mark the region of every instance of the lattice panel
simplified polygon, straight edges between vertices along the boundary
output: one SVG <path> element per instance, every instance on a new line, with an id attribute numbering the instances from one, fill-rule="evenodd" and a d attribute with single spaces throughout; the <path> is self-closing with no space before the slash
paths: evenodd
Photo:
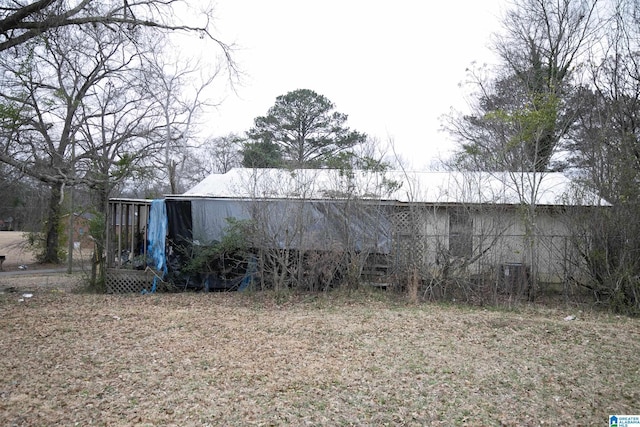
<path id="1" fill-rule="evenodd" d="M 393 223 L 395 234 L 410 234 L 416 231 L 412 229 L 411 212 L 407 210 L 398 210 L 394 212 L 392 221 Z"/>
<path id="2" fill-rule="evenodd" d="M 394 231 L 393 237 L 394 241 L 393 250 L 393 257 L 396 268 L 402 270 L 421 265 L 424 260 L 426 245 L 425 238 L 420 233 L 416 221 L 418 212 L 412 211 L 408 209 L 398 209 L 393 213 L 392 220 Z"/>
<path id="3" fill-rule="evenodd" d="M 400 238 L 396 237 L 394 248 L 394 258 L 398 268 L 402 269 L 421 265 L 424 261 L 426 248 L 425 237 L 423 236 L 415 235 L 410 238 Z"/>
<path id="4" fill-rule="evenodd" d="M 106 285 L 107 293 L 141 293 L 143 289 L 150 290 L 153 282 L 154 274 L 150 271 L 146 271 L 119 269 L 107 269 L 106 276 Z"/>

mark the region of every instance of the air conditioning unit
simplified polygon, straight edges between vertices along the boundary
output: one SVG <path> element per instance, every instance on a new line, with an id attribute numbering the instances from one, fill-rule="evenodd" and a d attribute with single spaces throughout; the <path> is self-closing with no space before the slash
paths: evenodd
<path id="1" fill-rule="evenodd" d="M 530 267 L 525 264 L 520 263 L 504 263 L 499 266 L 498 289 L 501 292 L 512 295 L 527 295 L 531 285 Z"/>

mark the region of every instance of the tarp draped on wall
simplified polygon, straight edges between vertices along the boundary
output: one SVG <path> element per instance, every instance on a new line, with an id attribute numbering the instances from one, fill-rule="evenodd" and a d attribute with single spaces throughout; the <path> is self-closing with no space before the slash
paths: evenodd
<path id="1" fill-rule="evenodd" d="M 201 199 L 195 199 L 190 201 L 191 205 L 193 240 L 204 245 L 221 241 L 227 222 L 226 218 L 235 218 L 241 220 L 250 218 L 247 202 L 239 200 L 223 200 Z"/>
<path id="2" fill-rule="evenodd" d="M 250 238 L 254 246 L 259 247 L 313 250 L 345 250 L 368 251 L 380 253 L 391 253 L 392 226 L 384 206 L 380 205 L 343 201 L 265 200 L 244 200 L 195 198 L 189 201 L 167 200 L 168 210 L 172 212 L 179 210 L 170 206 L 175 203 L 191 203 L 192 237 L 194 242 L 205 245 L 221 241 L 228 224 L 227 218 L 252 221 L 254 233 Z M 170 236 L 174 219 L 172 213 L 169 217 Z M 182 207 L 180 211 L 183 216 L 186 212 L 186 208 Z"/>
<path id="3" fill-rule="evenodd" d="M 161 271 L 166 273 L 166 255 L 165 250 L 167 230 L 167 212 L 164 200 L 160 199 L 152 201 L 150 211 L 148 229 L 148 237 L 149 243 L 148 252 L 149 256 L 153 261 L 153 266 L 156 270 Z"/>

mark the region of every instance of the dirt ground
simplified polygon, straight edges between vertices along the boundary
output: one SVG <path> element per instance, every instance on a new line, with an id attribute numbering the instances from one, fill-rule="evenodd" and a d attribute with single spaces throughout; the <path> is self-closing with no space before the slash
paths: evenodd
<path id="1" fill-rule="evenodd" d="M 54 265 L 52 264 L 41 264 L 37 262 L 33 253 L 28 246 L 26 237 L 24 232 L 6 231 L 0 231 L 0 255 L 5 255 L 5 260 L 2 266 L 4 272 L 25 272 L 49 270 L 66 270 L 66 263 Z M 74 251 L 73 258 L 74 256 L 73 271 L 82 271 L 90 268 L 90 261 L 91 253 L 84 251 Z M 0 272 L 0 286 L 2 283 L 2 272 Z"/>
<path id="2" fill-rule="evenodd" d="M 75 292 L 83 288 L 88 273 L 83 273 L 83 265 L 81 261 L 74 265 L 74 275 L 64 274 L 67 266 L 59 265 L 38 264 L 28 247 L 23 232 L 0 231 L 0 254 L 6 257 L 3 265 L 3 269 L 0 273 L 0 294 L 22 292 L 49 292 L 53 291 L 68 292 Z"/>
<path id="3" fill-rule="evenodd" d="M 28 249 L 24 235 L 26 233 L 11 231 L 0 231 L 0 255 L 4 255 L 6 257 L 3 265 L 4 270 L 14 270 L 20 265 L 27 265 L 32 266 L 36 263 L 33 254 Z"/>
<path id="4" fill-rule="evenodd" d="M 510 311 L 428 304 L 410 304 L 400 296 L 373 290 L 319 294 L 258 294 L 244 293 L 121 295 L 99 295 L 74 292 L 74 283 L 81 275 L 1 276 L 0 299 L 0 426 L 74 425 L 129 426 L 286 425 L 501 425 L 505 426 L 562 425 L 605 425 L 610 414 L 640 414 L 640 320 L 574 308 L 556 309 L 525 306 Z"/>

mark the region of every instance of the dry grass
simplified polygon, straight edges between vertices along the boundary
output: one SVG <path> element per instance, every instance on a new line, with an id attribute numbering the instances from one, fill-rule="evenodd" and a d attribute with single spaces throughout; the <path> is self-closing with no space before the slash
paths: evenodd
<path id="1" fill-rule="evenodd" d="M 511 312 L 406 303 L 384 293 L 327 294 L 317 295 L 173 294 L 114 296 L 72 293 L 49 278 L 33 276 L 0 293 L 0 425 L 358 425 L 532 425 L 566 423 L 570 425 L 604 425 L 610 413 L 640 413 L 640 325 L 637 319 L 530 307 Z M 33 290 L 34 297 L 18 302 L 25 290 Z M 563 320 L 569 313 L 578 316 L 574 321 Z"/>

